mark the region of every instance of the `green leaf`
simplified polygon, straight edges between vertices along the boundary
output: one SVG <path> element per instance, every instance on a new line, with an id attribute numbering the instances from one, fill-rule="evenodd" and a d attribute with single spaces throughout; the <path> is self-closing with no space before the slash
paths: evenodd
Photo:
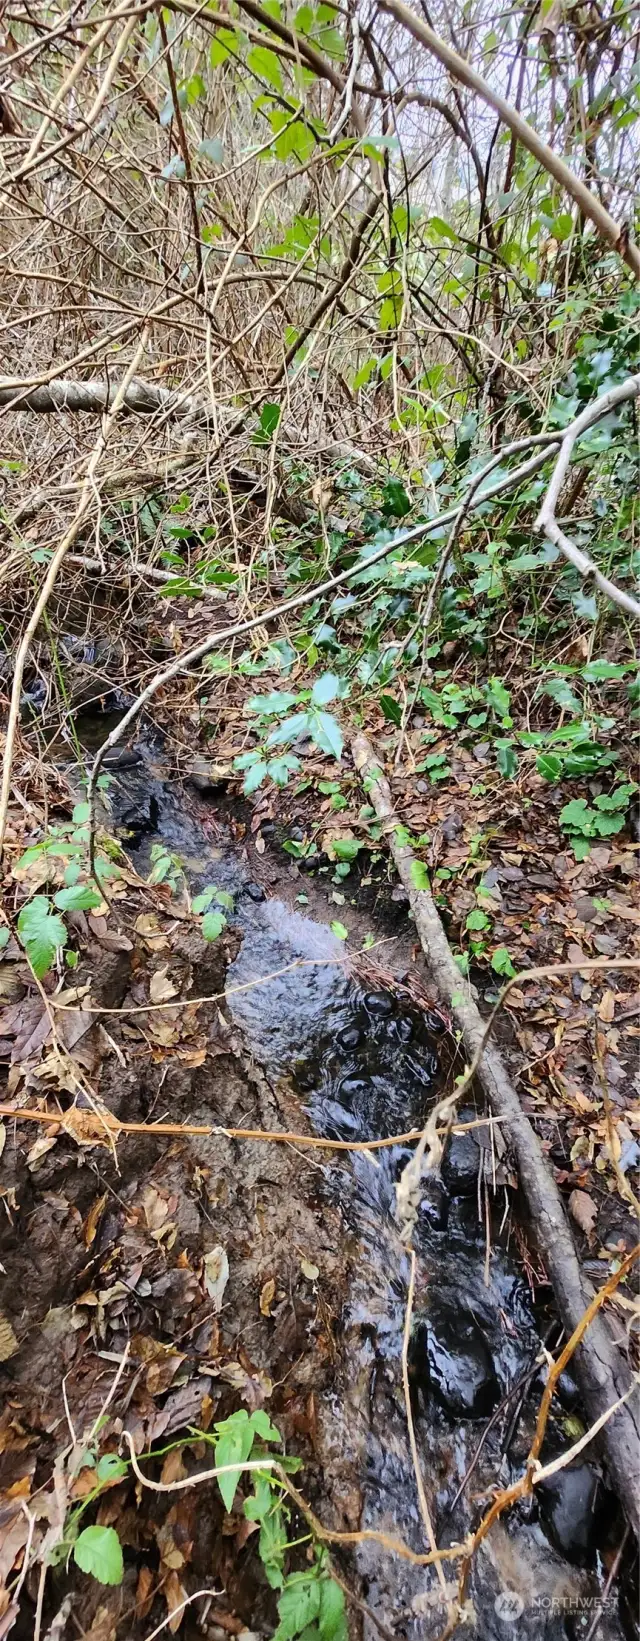
<path id="1" fill-rule="evenodd" d="M 268 438 L 272 437 L 278 427 L 281 415 L 281 405 L 278 403 L 265 403 L 262 409 L 260 419 L 260 430 L 263 435 Z"/>
<path id="2" fill-rule="evenodd" d="M 98 1482 L 104 1482 L 118 1479 L 128 1473 L 129 1464 L 116 1453 L 107 1453 L 100 1458 L 97 1465 L 96 1474 Z"/>
<path id="3" fill-rule="evenodd" d="M 331 932 L 338 938 L 345 941 L 348 937 L 348 930 L 343 923 L 337 920 L 330 923 Z"/>
<path id="4" fill-rule="evenodd" d="M 280 61 L 276 53 L 266 47 L 255 47 L 247 54 L 247 65 L 255 75 L 265 80 L 274 87 L 277 91 L 281 91 L 283 87 L 283 81 Z"/>
<path id="5" fill-rule="evenodd" d="M 320 712 L 313 715 L 310 719 L 309 725 L 312 739 L 321 750 L 332 755 L 339 760 L 343 749 L 343 735 L 339 724 L 333 716 L 325 712 Z"/>
<path id="6" fill-rule="evenodd" d="M 399 702 L 386 693 L 380 696 L 379 704 L 385 718 L 397 726 L 400 726 L 402 722 L 402 708 Z"/>
<path id="7" fill-rule="evenodd" d="M 579 715 L 582 711 L 582 706 L 566 679 L 561 677 L 556 677 L 546 681 L 543 686 L 544 693 L 550 696 L 561 709 L 568 711 L 575 715 Z"/>
<path id="8" fill-rule="evenodd" d="M 73 1547 L 73 1556 L 76 1563 L 82 1571 L 89 1574 L 104 1585 L 117 1585 L 122 1582 L 124 1571 L 122 1549 L 118 1535 L 113 1527 L 94 1525 L 86 1528 L 81 1532 Z"/>
<path id="9" fill-rule="evenodd" d="M 502 718 L 509 716 L 510 706 L 510 694 L 500 679 L 493 676 L 486 685 L 486 695 L 493 710 Z"/>
<path id="10" fill-rule="evenodd" d="M 10 939 L 10 929 L 3 925 L 0 928 L 0 950 L 3 950 L 7 945 Z"/>
<path id="11" fill-rule="evenodd" d="M 559 817 L 560 825 L 566 830 L 579 832 L 590 836 L 593 813 L 589 808 L 586 799 L 581 798 L 573 800 L 562 808 Z"/>
<path id="12" fill-rule="evenodd" d="M 164 167 L 160 174 L 160 178 L 165 181 L 178 180 L 182 180 L 185 175 L 185 161 L 177 152 Z"/>
<path id="13" fill-rule="evenodd" d="M 220 935 L 227 924 L 227 920 L 223 913 L 218 911 L 206 912 L 202 920 L 201 931 L 204 939 L 209 942 L 215 941 Z"/>
<path id="14" fill-rule="evenodd" d="M 90 910 L 101 904 L 102 897 L 98 893 L 90 884 L 75 884 L 57 892 L 54 898 L 55 905 L 62 911 Z"/>
<path id="15" fill-rule="evenodd" d="M 629 783 L 617 788 L 610 796 L 603 794 L 595 798 L 594 803 L 597 809 L 605 811 L 614 811 L 627 808 L 629 800 L 636 788 L 635 783 Z"/>
<path id="16" fill-rule="evenodd" d="M 354 839 L 345 838 L 343 839 L 337 838 L 332 840 L 331 848 L 337 860 L 351 863 L 356 859 L 361 847 L 360 843 Z"/>
<path id="17" fill-rule="evenodd" d="M 589 662 L 582 670 L 582 676 L 588 683 L 605 681 L 614 679 L 619 680 L 623 678 L 626 670 L 623 665 L 612 663 L 604 659 L 597 659 Z"/>
<path id="18" fill-rule="evenodd" d="M 513 964 L 507 948 L 503 946 L 495 949 L 491 961 L 491 968 L 498 974 L 510 977 L 514 976 L 517 972 Z"/>
<path id="19" fill-rule="evenodd" d="M 467 915 L 465 926 L 468 931 L 478 931 L 487 929 L 490 925 L 490 920 L 484 912 L 479 909 L 474 909 Z"/>
<path id="20" fill-rule="evenodd" d="M 83 825 L 89 822 L 90 818 L 90 805 L 86 802 L 82 802 L 74 806 L 72 813 L 72 820 L 77 825 Z"/>
<path id="21" fill-rule="evenodd" d="M 218 137 L 214 137 L 207 139 L 202 139 L 198 147 L 198 155 L 203 157 L 213 164 L 220 164 L 224 163 L 224 151 L 222 143 Z"/>
<path id="22" fill-rule="evenodd" d="M 518 769 L 518 757 L 512 745 L 506 741 L 496 741 L 496 753 L 498 768 L 501 774 L 510 779 L 516 776 Z"/>
<path id="23" fill-rule="evenodd" d="M 197 916 L 207 911 L 216 895 L 216 891 L 214 885 L 209 885 L 192 900 L 192 910 Z"/>
<path id="24" fill-rule="evenodd" d="M 277 786 L 282 787 L 287 785 L 291 774 L 300 768 L 300 760 L 290 753 L 286 753 L 279 757 L 268 761 L 267 768 L 267 773 Z"/>
<path id="25" fill-rule="evenodd" d="M 232 894 L 227 891 L 216 889 L 214 891 L 214 897 L 219 904 L 229 909 L 233 909 L 234 903 L 234 898 Z"/>
<path id="26" fill-rule="evenodd" d="M 250 1417 L 250 1422 L 254 1430 L 260 1437 L 263 1441 L 279 1443 L 282 1439 L 279 1430 L 272 1423 L 267 1412 L 263 1409 L 258 1408 L 254 1410 Z"/>
<path id="27" fill-rule="evenodd" d="M 318 1618 L 318 1629 L 323 1641 L 348 1641 L 348 1632 L 345 1607 L 344 1593 L 333 1578 L 321 1581 L 320 1590 L 320 1604 Z"/>
<path id="28" fill-rule="evenodd" d="M 287 719 L 270 732 L 266 743 L 268 747 L 293 741 L 302 733 L 310 730 L 310 721 L 308 712 L 300 712 Z"/>
<path id="29" fill-rule="evenodd" d="M 279 1623 L 272 1641 L 291 1641 L 298 1636 L 318 1617 L 320 1609 L 320 1582 L 318 1578 L 303 1573 L 289 1578 L 286 1586 L 278 1602 Z"/>
<path id="30" fill-rule="evenodd" d="M 297 696 L 291 692 L 281 691 L 274 691 L 263 697 L 251 697 L 247 704 L 247 711 L 265 716 L 276 716 L 287 710 L 297 702 Z"/>
<path id="31" fill-rule="evenodd" d="M 413 887 L 418 891 L 430 892 L 430 882 L 427 868 L 423 862 L 419 860 L 414 860 L 411 865 L 411 870 L 410 874 Z"/>
<path id="32" fill-rule="evenodd" d="M 219 1434 L 215 1447 L 215 1456 L 216 1466 L 224 1466 L 237 1463 L 240 1465 L 249 1458 L 254 1441 L 255 1431 L 245 1409 L 241 1409 L 227 1420 L 216 1425 L 216 1430 Z M 227 1512 L 231 1511 L 241 1471 L 240 1468 L 218 1478 L 218 1484 Z"/>
<path id="33" fill-rule="evenodd" d="M 326 672 L 315 683 L 312 690 L 312 703 L 316 706 L 325 706 L 338 695 L 340 688 L 340 680 L 334 673 Z"/>
<path id="34" fill-rule="evenodd" d="M 53 913 L 48 896 L 36 895 L 20 912 L 17 925 L 19 934 L 34 973 L 39 980 L 46 974 L 54 962 L 57 951 L 67 944 L 67 932 L 62 918 Z"/>
<path id="35" fill-rule="evenodd" d="M 584 861 L 590 855 L 590 844 L 586 838 L 581 838 L 576 836 L 572 840 L 573 848 L 575 857 L 578 862 Z"/>
<path id="36" fill-rule="evenodd" d="M 268 769 L 267 763 L 263 761 L 259 761 L 248 768 L 243 784 L 243 791 L 245 795 L 251 795 L 254 791 L 258 789 L 267 775 Z"/>
<path id="37" fill-rule="evenodd" d="M 539 755 L 536 761 L 536 767 L 539 774 L 548 781 L 553 781 L 559 778 L 561 774 L 563 766 L 562 759 L 557 755 L 548 753 Z"/>

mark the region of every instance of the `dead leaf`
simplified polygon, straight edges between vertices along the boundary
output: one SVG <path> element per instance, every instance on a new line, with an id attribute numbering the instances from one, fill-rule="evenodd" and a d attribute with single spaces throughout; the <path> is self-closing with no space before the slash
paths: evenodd
<path id="1" fill-rule="evenodd" d="M 168 965 L 166 965 L 152 974 L 149 985 L 149 991 L 150 1001 L 155 1004 L 165 1002 L 177 996 L 178 988 L 168 978 Z"/>
<path id="2" fill-rule="evenodd" d="M 5 1124 L 0 1121 L 0 1158 L 1 1158 L 5 1147 L 7 1134 Z"/>
<path id="3" fill-rule="evenodd" d="M 269 1279 L 264 1284 L 261 1291 L 259 1304 L 261 1314 L 266 1317 L 270 1316 L 273 1302 L 276 1290 L 276 1284 L 274 1279 Z"/>
<path id="4" fill-rule="evenodd" d="M 262 834 L 258 834 L 255 839 L 255 847 L 256 851 L 259 855 L 263 855 L 265 853 L 266 845 L 265 840 Z"/>
<path id="5" fill-rule="evenodd" d="M 305 1258 L 301 1258 L 301 1270 L 304 1276 L 311 1281 L 315 1281 L 319 1275 L 319 1268 Z"/>
<path id="6" fill-rule="evenodd" d="M 171 1633 L 176 1633 L 180 1626 L 184 1615 L 187 1593 L 180 1581 L 176 1571 L 171 1571 L 163 1584 L 163 1588 L 168 1610 L 171 1615 L 168 1627 Z"/>
<path id="7" fill-rule="evenodd" d="M 116 1616 L 105 1606 L 100 1606 L 97 1611 L 90 1629 L 84 1633 L 84 1641 L 116 1641 Z"/>
<path id="8" fill-rule="evenodd" d="M 598 1212 L 597 1207 L 592 1198 L 586 1192 L 576 1189 L 571 1192 L 569 1199 L 569 1209 L 572 1216 L 582 1231 L 591 1239 Z"/>
<path id="9" fill-rule="evenodd" d="M 615 1013 L 615 1001 L 614 994 L 610 989 L 606 989 L 603 995 L 598 1008 L 598 1018 L 607 1024 L 613 1021 Z"/>
<path id="10" fill-rule="evenodd" d="M 205 1288 L 214 1305 L 215 1313 L 220 1313 L 224 1294 L 229 1278 L 229 1267 L 228 1258 L 225 1250 L 222 1246 L 218 1245 L 205 1255 L 203 1259 Z"/>
<path id="11" fill-rule="evenodd" d="M 111 1137 L 119 1132 L 119 1125 L 116 1118 L 103 1106 L 96 1103 L 97 1110 L 93 1111 L 75 1106 L 70 1108 L 61 1120 L 65 1131 L 71 1133 L 78 1143 L 86 1146 L 100 1144 L 110 1146 L 112 1142 Z"/>
<path id="12" fill-rule="evenodd" d="M 188 1475 L 183 1459 L 183 1448 L 177 1447 L 167 1454 L 162 1469 L 160 1478 L 161 1484 L 169 1484 L 183 1479 Z"/>
<path id="13" fill-rule="evenodd" d="M 43 1158 L 52 1148 L 56 1144 L 57 1135 L 52 1137 L 50 1136 L 40 1136 L 31 1148 L 26 1159 L 27 1165 L 31 1171 L 36 1171 Z"/>
<path id="14" fill-rule="evenodd" d="M 8 1360 L 19 1350 L 19 1343 L 11 1325 L 5 1316 L 0 1311 L 0 1363 Z"/>
<path id="15" fill-rule="evenodd" d="M 136 1593 L 136 1615 L 142 1618 L 146 1618 L 150 1612 L 154 1597 L 154 1572 L 148 1567 L 142 1566 L 139 1572 Z"/>
<path id="16" fill-rule="evenodd" d="M 96 1236 L 99 1222 L 108 1199 L 108 1193 L 106 1192 L 95 1200 L 87 1216 L 83 1226 L 84 1240 L 86 1248 L 91 1246 Z"/>

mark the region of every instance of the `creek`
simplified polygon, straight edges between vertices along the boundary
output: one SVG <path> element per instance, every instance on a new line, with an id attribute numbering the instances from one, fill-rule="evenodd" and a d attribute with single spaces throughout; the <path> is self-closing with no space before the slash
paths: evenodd
<path id="1" fill-rule="evenodd" d="M 402 987 L 376 982 L 375 969 L 345 962 L 345 947 L 326 925 L 265 891 L 253 878 L 246 850 L 233 838 L 226 799 L 188 796 L 172 781 L 156 745 L 114 759 L 108 800 L 112 819 L 140 873 L 147 875 L 154 843 L 179 859 L 193 893 L 212 883 L 234 896 L 229 918 L 243 939 L 227 977 L 227 1005 L 236 1028 L 272 1086 L 285 1085 L 318 1135 L 355 1141 L 390 1136 L 422 1123 L 447 1074 L 446 1036 L 439 1015 L 416 1008 Z M 513 1238 L 511 1192 L 490 1149 L 489 1128 L 481 1126 L 451 1137 L 440 1174 L 426 1179 L 414 1241 L 417 1277 L 409 1360 L 412 1402 L 423 1479 L 439 1545 L 453 1544 L 476 1526 L 496 1487 L 505 1487 L 522 1472 L 542 1388 L 541 1335 L 553 1346 L 561 1335 L 552 1313 L 535 1307 Z M 395 1534 L 419 1552 L 427 1548 L 409 1445 L 401 1366 L 410 1264 L 394 1220 L 395 1184 L 410 1151 L 395 1146 L 319 1167 L 320 1189 L 338 1206 L 350 1257 L 350 1292 L 337 1324 L 341 1352 L 331 1393 L 321 1397 L 319 1445 L 327 1496 L 337 1501 L 358 1481 L 361 1525 Z M 607 1591 L 605 1566 L 622 1534 L 620 1517 L 590 1452 L 496 1524 L 474 1562 L 469 1589 L 470 1631 L 482 1641 L 505 1641 L 515 1635 L 537 1641 L 619 1641 L 625 1632 L 616 1591 Z M 436 1641 L 444 1626 L 442 1592 L 435 1569 L 418 1569 L 365 1541 L 353 1553 L 363 1597 L 386 1633 L 410 1641 Z M 547 1459 L 570 1445 L 579 1429 L 576 1387 L 565 1374 L 542 1452 Z M 309 880 L 283 867 L 292 898 Z M 370 1618 L 363 1619 L 365 1641 L 381 1633 Z M 455 1563 L 444 1563 L 446 1580 L 452 1592 Z M 373 934 L 386 936 L 383 917 Z"/>

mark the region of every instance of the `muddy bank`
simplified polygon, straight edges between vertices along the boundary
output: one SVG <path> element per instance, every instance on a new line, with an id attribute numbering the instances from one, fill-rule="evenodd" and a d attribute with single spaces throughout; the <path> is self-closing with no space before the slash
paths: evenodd
<path id="1" fill-rule="evenodd" d="M 126 1425 L 141 1451 L 207 1425 L 239 1405 L 267 1407 L 288 1445 L 305 1460 L 303 1490 L 324 1521 L 336 1529 L 373 1527 L 393 1532 L 419 1552 L 426 1547 L 408 1441 L 400 1366 L 409 1268 L 393 1220 L 394 1184 L 405 1155 L 401 1147 L 348 1161 L 298 1147 L 234 1141 L 221 1132 L 206 1139 L 127 1138 L 114 1161 L 105 1148 L 82 1151 L 63 1134 L 34 1157 L 19 1127 L 8 1136 L 1 1176 L 10 1209 L 0 1249 L 7 1274 L 5 1307 L 22 1348 L 6 1365 L 4 1522 L 19 1534 L 26 1520 L 7 1494 L 29 1472 L 32 1495 L 45 1500 L 56 1454 L 98 1416 L 128 1341 L 132 1359 L 109 1409 L 103 1444 L 113 1450 Z M 177 995 L 218 999 L 179 1013 L 108 1016 L 86 1031 L 77 1050 L 104 1105 L 126 1120 L 196 1122 L 363 1139 L 402 1132 L 423 1120 L 447 1070 L 441 1019 L 420 1009 L 385 970 L 345 971 L 343 943 L 295 902 L 307 879 L 286 874 L 289 904 L 269 897 L 211 802 L 183 798 L 158 769 L 119 774 L 109 798 L 141 873 L 158 841 L 180 858 L 193 889 L 212 882 L 233 896 L 232 931 L 211 946 L 176 916 L 166 895 L 120 918 L 119 950 L 110 924 L 91 930 L 77 979 L 103 1007 L 145 1009 L 152 975 L 160 972 Z M 416 1240 L 417 1276 L 410 1368 L 421 1465 L 440 1544 L 458 1542 L 479 1518 L 494 1489 L 520 1472 L 539 1398 L 541 1336 L 554 1322 L 539 1312 L 510 1245 L 509 1186 L 480 1129 L 452 1139 L 440 1178 L 426 1185 Z M 98 1519 L 116 1523 L 125 1548 L 126 1582 L 115 1592 L 59 1567 L 47 1582 L 47 1623 L 69 1594 L 74 1624 L 86 1633 L 102 1606 L 115 1635 L 146 1636 L 163 1617 L 177 1589 L 218 1588 L 203 1633 L 273 1633 L 275 1608 L 240 1510 L 226 1518 L 214 1483 L 171 1500 L 141 1495 L 126 1481 L 111 1489 L 98 1507 Z M 592 1460 L 558 1476 L 559 1486 L 496 1527 L 473 1568 L 470 1618 L 480 1639 L 513 1634 L 508 1600 L 516 1596 L 518 1634 L 554 1641 L 585 1633 L 595 1612 L 602 1641 L 621 1637 L 617 1595 L 596 1607 L 622 1526 Z M 351 1610 L 352 1636 L 374 1637 L 378 1620 L 394 1636 L 435 1641 L 444 1621 L 438 1579 L 364 1543 L 335 1561 L 374 1615 Z M 570 1445 L 577 1417 L 575 1388 L 568 1381 L 549 1434 L 549 1454 Z M 219 1246 L 228 1254 L 229 1278 L 219 1315 L 207 1289 L 206 1255 Z M 16 1637 L 33 1634 L 34 1581 L 28 1580 Z M 36 1062 L 23 1087 L 31 1102 L 44 1092 Z M 187 1608 L 180 1633 L 201 1636 L 199 1621 Z M 260 876 L 285 875 L 276 856 L 266 856 Z M 6 1037 L 16 1065 L 29 1043 Z M 179 1461 L 189 1473 L 198 1457 L 186 1448 Z"/>

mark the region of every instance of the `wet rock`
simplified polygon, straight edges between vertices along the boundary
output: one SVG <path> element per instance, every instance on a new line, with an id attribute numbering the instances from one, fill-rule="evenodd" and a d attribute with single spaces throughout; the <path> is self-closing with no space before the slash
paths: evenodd
<path id="1" fill-rule="evenodd" d="M 570 1372 L 565 1369 L 560 1375 L 556 1383 L 556 1394 L 564 1410 L 572 1413 L 580 1404 L 580 1393 L 578 1385 Z"/>
<path id="2" fill-rule="evenodd" d="M 428 1051 L 423 1054 L 421 1065 L 422 1077 L 427 1083 L 431 1083 L 438 1074 L 439 1070 L 439 1062 L 437 1056 L 433 1053 Z"/>
<path id="3" fill-rule="evenodd" d="M 256 903 L 263 902 L 266 898 L 266 892 L 262 885 L 256 882 L 251 881 L 244 884 L 241 892 L 243 896 Z"/>
<path id="4" fill-rule="evenodd" d="M 435 1299 L 431 1303 L 428 1321 L 419 1327 L 412 1342 L 411 1359 L 414 1381 L 426 1397 L 430 1391 L 451 1418 L 471 1420 L 485 1418 L 491 1413 L 499 1398 L 500 1391 L 489 1348 L 479 1327 L 472 1316 L 459 1305 L 453 1309 Z"/>
<path id="5" fill-rule="evenodd" d="M 366 995 L 364 1001 L 368 1012 L 376 1017 L 383 1018 L 389 1017 L 393 1013 L 394 1005 L 393 999 L 386 993 L 372 993 Z"/>
<path id="6" fill-rule="evenodd" d="M 470 1130 L 460 1134 L 454 1134 L 450 1137 L 442 1164 L 442 1175 L 446 1188 L 452 1196 L 471 1196 L 476 1194 L 478 1177 L 482 1162 L 482 1151 L 476 1136 L 477 1130 Z M 460 1122 L 472 1121 L 477 1118 L 477 1113 L 471 1109 L 464 1109 L 457 1114 Z"/>
<path id="7" fill-rule="evenodd" d="M 440 1034 L 446 1029 L 443 1020 L 438 1014 L 431 1010 L 426 1010 L 423 1017 L 425 1026 L 428 1031 L 434 1034 Z"/>
<path id="8" fill-rule="evenodd" d="M 345 1028 L 339 1035 L 338 1040 L 341 1046 L 347 1049 L 354 1049 L 362 1042 L 362 1033 L 356 1025 Z"/>
<path id="9" fill-rule="evenodd" d="M 595 1545 L 597 1503 L 601 1486 L 599 1474 L 592 1466 L 585 1464 L 566 1468 L 540 1484 L 536 1491 L 538 1499 L 542 1526 L 555 1548 L 574 1565 L 583 1566 L 590 1560 Z"/>
<path id="10" fill-rule="evenodd" d="M 373 1086 L 369 1079 L 355 1076 L 348 1076 L 343 1078 L 339 1086 L 339 1098 L 345 1100 L 351 1110 L 357 1102 L 361 1110 L 371 1105 L 374 1095 Z"/>
<path id="11" fill-rule="evenodd" d="M 430 1176 L 423 1182 L 421 1199 L 419 1207 L 419 1224 L 432 1231 L 443 1231 L 447 1228 L 449 1213 L 449 1200 L 445 1189 L 441 1181 L 435 1176 Z"/>
<path id="12" fill-rule="evenodd" d="M 413 1022 L 406 1016 L 400 1016 L 395 1023 L 395 1031 L 397 1036 L 401 1042 L 406 1043 L 412 1039 L 413 1035 Z"/>

